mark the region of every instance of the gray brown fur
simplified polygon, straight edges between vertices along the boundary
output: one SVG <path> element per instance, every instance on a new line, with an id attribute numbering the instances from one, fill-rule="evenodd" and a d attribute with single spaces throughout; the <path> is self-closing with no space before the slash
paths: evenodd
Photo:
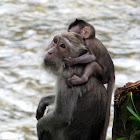
<path id="1" fill-rule="evenodd" d="M 95 37 L 95 31 L 94 27 L 90 24 L 83 20 L 76 19 L 75 21 L 71 23 L 68 29 L 68 31 L 70 31 L 78 33 L 82 35 L 82 32 L 81 32 L 84 28 L 85 27 L 90 27 L 90 31 L 91 31 L 88 37 L 86 38 L 85 39 L 85 44 L 87 47 L 90 53 L 96 57 L 97 58 L 90 63 L 89 63 L 85 69 L 84 74 L 80 77 L 84 77 L 83 76 L 87 78 L 88 77 L 92 75 L 96 76 L 103 84 L 106 84 L 107 82 L 107 95 L 108 93 L 107 102 L 108 100 L 107 105 L 106 120 L 105 122 L 104 129 L 101 140 L 105 140 L 106 138 L 107 129 L 109 124 L 110 111 L 111 99 L 114 85 L 115 81 L 115 74 L 114 65 L 112 60 L 109 54 L 109 53 L 106 48 L 102 43 L 101 41 L 96 38 Z M 87 55 L 84 55 L 85 59 L 86 58 L 85 56 Z M 88 72 L 88 76 L 87 75 Z M 83 59 L 82 60 L 83 62 Z"/>
<path id="2" fill-rule="evenodd" d="M 96 77 L 92 76 L 89 79 L 87 83 L 79 86 L 75 86 L 71 88 L 67 86 L 66 82 L 68 78 L 75 74 L 81 76 L 85 67 L 85 65 L 77 65 L 70 67 L 66 67 L 62 56 L 58 57 L 60 58 L 54 58 L 50 63 L 50 60 L 45 60 L 45 68 L 57 76 L 57 82 L 56 87 L 57 87 L 55 99 L 54 109 L 45 115 L 40 119 L 39 120 L 37 124 L 37 129 L 39 140 L 91 140 L 96 139 L 94 140 L 99 140 L 103 128 L 105 117 L 107 101 L 107 93 L 105 88 L 103 85 Z M 72 44 L 71 36 L 74 36 L 75 41 L 77 39 L 74 34 L 68 33 L 66 33 L 59 36 L 69 42 L 70 50 L 71 51 L 75 45 L 80 49 L 74 53 L 73 51 L 68 55 L 72 57 L 77 57 L 79 56 L 81 51 L 85 49 L 83 44 L 76 44 Z"/>

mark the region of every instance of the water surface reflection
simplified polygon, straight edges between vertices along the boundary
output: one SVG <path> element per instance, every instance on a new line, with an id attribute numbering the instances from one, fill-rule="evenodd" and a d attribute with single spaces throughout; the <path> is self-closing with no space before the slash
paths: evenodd
<path id="1" fill-rule="evenodd" d="M 105 45 L 108 49 L 113 59 L 116 70 L 116 87 L 124 85 L 127 81 L 135 81 L 139 80 L 140 70 L 140 47 L 139 49 L 140 41 L 140 29 L 139 25 L 140 21 L 139 7 L 140 5 L 137 0 L 117 0 L 119 1 L 111 0 L 100 0 L 102 1 L 94 0 L 77 1 L 71 0 L 42 0 L 38 1 L 34 0 L 0 0 L 0 112 L 1 116 L 0 121 L 0 139 L 13 140 L 19 139 L 22 140 L 37 140 L 36 135 L 36 127 L 35 112 L 39 99 L 47 94 L 53 93 L 54 79 L 55 78 L 46 73 L 39 67 L 42 60 L 42 49 L 46 46 L 49 39 L 55 34 L 61 32 L 66 31 L 67 27 L 71 21 L 78 17 L 86 19 L 89 22 L 94 25 L 97 31 L 97 36 Z M 109 138 L 111 135 L 111 126 L 108 133 Z"/>

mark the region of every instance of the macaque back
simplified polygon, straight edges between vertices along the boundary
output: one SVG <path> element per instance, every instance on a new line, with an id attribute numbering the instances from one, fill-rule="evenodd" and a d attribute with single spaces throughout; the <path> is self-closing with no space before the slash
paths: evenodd
<path id="1" fill-rule="evenodd" d="M 115 81 L 115 77 L 114 66 L 113 62 L 106 48 L 101 42 L 101 41 L 96 38 L 95 37 L 95 30 L 93 26 L 83 20 L 78 20 L 76 19 L 75 21 L 71 23 L 67 31 L 79 33 L 84 38 L 85 44 L 87 47 L 89 51 L 90 52 L 86 54 L 88 55 L 83 55 L 83 57 L 76 58 L 76 62 L 80 63 L 87 62 L 85 63 L 89 63 L 86 67 L 81 78 L 75 75 L 68 79 L 71 85 L 73 84 L 74 85 L 83 84 L 87 82 L 89 77 L 92 75 L 96 76 L 102 83 L 102 84 L 106 84 L 107 82 L 107 92 L 108 96 L 107 100 L 108 100 L 107 106 L 106 119 L 104 129 L 101 140 L 105 140 L 106 136 L 107 129 L 109 122 L 110 111 L 111 99 L 114 85 Z M 94 55 L 94 57 L 90 57 L 93 55 Z M 67 59 L 68 61 L 70 60 L 68 59 Z M 92 60 L 90 59 L 93 58 Z"/>

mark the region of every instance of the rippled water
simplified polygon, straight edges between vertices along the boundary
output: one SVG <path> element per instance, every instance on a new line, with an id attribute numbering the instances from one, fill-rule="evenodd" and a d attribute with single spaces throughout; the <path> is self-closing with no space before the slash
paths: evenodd
<path id="1" fill-rule="evenodd" d="M 54 78 L 47 74 L 39 67 L 42 59 L 42 51 L 50 37 L 57 33 L 66 31 L 69 24 L 72 21 L 76 18 L 83 18 L 92 24 L 93 24 L 97 32 L 97 36 L 107 47 L 114 61 L 116 72 L 116 83 L 115 87 L 122 86 L 127 82 L 140 80 L 140 39 L 140 5 L 138 0 L 100 0 L 102 1 L 94 0 L 83 0 L 85 1 L 77 0 L 39 0 L 41 1 L 33 0 L 0 0 L 0 140 L 37 140 L 36 135 L 36 127 L 35 112 L 40 98 L 48 93 L 53 93 Z M 111 135 L 111 126 L 108 133 L 109 138 Z"/>

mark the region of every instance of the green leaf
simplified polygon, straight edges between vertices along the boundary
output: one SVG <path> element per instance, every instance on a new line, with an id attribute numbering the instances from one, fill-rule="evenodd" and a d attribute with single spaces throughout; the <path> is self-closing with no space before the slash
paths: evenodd
<path id="1" fill-rule="evenodd" d="M 135 130 L 139 130 L 140 128 L 140 122 L 136 117 L 132 116 L 130 116 L 129 119 L 130 120 L 132 121 L 132 128 Z"/>
<path id="2" fill-rule="evenodd" d="M 140 117 L 129 107 L 127 105 L 127 108 L 131 114 L 134 114 L 132 115 L 136 117 L 134 118 L 138 118 L 136 119 L 140 121 Z"/>
<path id="3" fill-rule="evenodd" d="M 132 107 L 131 96 L 130 92 L 129 94 L 128 92 L 127 97 L 125 101 L 121 107 L 121 118 L 123 123 L 124 129 L 125 130 L 126 130 L 125 126 L 127 121 L 131 114 L 127 109 L 126 106 Z"/>
<path id="4" fill-rule="evenodd" d="M 134 121 L 138 121 L 138 119 L 136 117 L 132 116 L 131 117 L 130 115 L 129 120 Z"/>
<path id="5" fill-rule="evenodd" d="M 135 111 L 137 115 L 139 115 L 134 104 L 133 96 L 132 92 L 130 92 L 131 100 Z"/>
<path id="6" fill-rule="evenodd" d="M 116 139 L 118 140 L 128 140 L 124 137 L 120 138 Z"/>

